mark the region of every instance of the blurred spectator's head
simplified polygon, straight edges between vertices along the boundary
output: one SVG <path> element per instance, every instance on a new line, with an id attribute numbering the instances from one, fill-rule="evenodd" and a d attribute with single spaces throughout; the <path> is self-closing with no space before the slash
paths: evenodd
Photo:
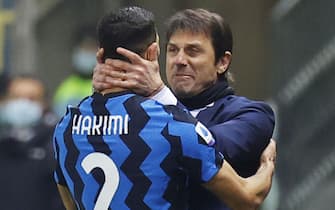
<path id="1" fill-rule="evenodd" d="M 21 127 L 32 126 L 38 122 L 41 118 L 46 108 L 47 103 L 46 96 L 46 89 L 42 81 L 35 77 L 30 75 L 22 75 L 11 78 L 0 110 L 1 114 L 1 122 L 8 125 L 17 127 Z"/>
<path id="2" fill-rule="evenodd" d="M 90 27 L 86 26 L 79 29 L 76 36 L 74 38 L 75 48 L 74 46 L 72 57 L 72 62 L 74 69 L 74 71 L 78 74 L 83 77 L 89 78 L 91 77 L 96 63 L 96 59 L 97 45 L 95 33 L 95 27 Z"/>

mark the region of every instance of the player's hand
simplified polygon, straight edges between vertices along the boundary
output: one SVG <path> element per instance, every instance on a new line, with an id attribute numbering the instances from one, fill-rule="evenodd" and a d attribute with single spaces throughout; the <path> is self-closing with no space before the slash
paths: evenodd
<path id="1" fill-rule="evenodd" d="M 123 48 L 117 48 L 117 52 L 122 55 L 129 59 L 130 63 L 125 61 L 114 59 L 106 59 L 105 64 L 98 63 L 94 71 L 93 80 L 93 86 L 96 90 L 100 91 L 107 88 L 112 87 L 119 87 L 129 89 L 133 91 L 138 94 L 146 96 L 150 96 L 154 94 L 160 90 L 164 85 L 162 80 L 160 76 L 158 60 L 159 50 L 157 43 L 153 43 L 147 50 L 146 59 L 143 58 L 137 54 Z M 97 58 L 98 62 L 102 60 L 101 58 L 103 53 L 100 56 L 100 50 L 97 54 Z"/>
<path id="2" fill-rule="evenodd" d="M 96 57 L 97 63 L 94 69 L 93 74 L 93 78 L 92 82 L 93 88 L 95 91 L 100 92 L 106 89 L 112 88 L 113 87 L 113 83 L 108 83 L 108 81 L 113 81 L 119 79 L 117 78 L 108 78 L 110 77 L 109 72 L 114 70 L 113 69 L 113 68 L 103 63 L 103 55 L 104 51 L 103 48 L 100 48 L 96 54 Z"/>
<path id="3" fill-rule="evenodd" d="M 268 145 L 264 150 L 261 156 L 260 160 L 261 166 L 264 164 L 270 164 L 274 167 L 276 160 L 276 154 L 277 156 L 276 149 L 276 142 L 272 139 L 271 139 L 269 144 Z"/>

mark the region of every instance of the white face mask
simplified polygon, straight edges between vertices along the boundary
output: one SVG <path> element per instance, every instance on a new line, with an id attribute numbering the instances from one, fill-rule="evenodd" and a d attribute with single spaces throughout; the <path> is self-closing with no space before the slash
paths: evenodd
<path id="1" fill-rule="evenodd" d="M 77 70 L 81 73 L 85 75 L 91 75 L 96 64 L 96 54 L 97 53 L 86 50 L 80 49 L 74 52 L 72 59 L 73 64 L 76 69 Z"/>
<path id="2" fill-rule="evenodd" d="M 0 121 L 5 124 L 16 127 L 21 127 L 19 128 L 34 126 L 41 118 L 43 113 L 43 109 L 41 105 L 39 103 L 26 99 L 13 99 L 4 103 L 1 108 L 0 113 Z"/>

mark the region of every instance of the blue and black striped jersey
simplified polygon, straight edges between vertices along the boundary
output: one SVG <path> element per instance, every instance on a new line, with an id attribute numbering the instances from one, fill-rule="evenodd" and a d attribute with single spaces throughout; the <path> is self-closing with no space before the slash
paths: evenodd
<path id="1" fill-rule="evenodd" d="M 218 154 L 212 146 L 215 142 L 209 131 L 200 123 L 183 110 L 171 105 L 162 105 L 155 101 L 127 92 L 103 95 L 95 93 L 81 102 L 78 107 L 69 107 L 66 114 L 56 127 L 54 135 L 54 145 L 55 155 L 58 165 L 55 171 L 55 178 L 57 183 L 68 187 L 79 209 L 116 209 L 120 210 L 127 209 L 186 209 L 187 185 L 189 178 L 200 184 L 209 180 L 217 173 L 222 162 L 222 155 Z"/>

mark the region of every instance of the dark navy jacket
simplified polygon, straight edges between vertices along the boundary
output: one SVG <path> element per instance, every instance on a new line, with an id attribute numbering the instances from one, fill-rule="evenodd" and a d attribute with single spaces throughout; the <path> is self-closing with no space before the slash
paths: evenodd
<path id="1" fill-rule="evenodd" d="M 273 133 L 274 127 L 274 114 L 270 106 L 263 102 L 250 100 L 244 97 L 233 95 L 228 95 L 216 101 L 210 106 L 201 110 L 196 117 L 201 122 L 212 132 L 216 140 L 216 146 L 219 151 L 223 153 L 225 158 L 232 166 L 236 170 L 240 176 L 247 177 L 254 174 L 258 170 L 260 156 L 263 150 L 267 145 Z M 211 193 L 200 186 L 195 184 L 191 184 L 190 197 L 190 210 L 225 210 L 229 209 L 224 205 Z"/>

